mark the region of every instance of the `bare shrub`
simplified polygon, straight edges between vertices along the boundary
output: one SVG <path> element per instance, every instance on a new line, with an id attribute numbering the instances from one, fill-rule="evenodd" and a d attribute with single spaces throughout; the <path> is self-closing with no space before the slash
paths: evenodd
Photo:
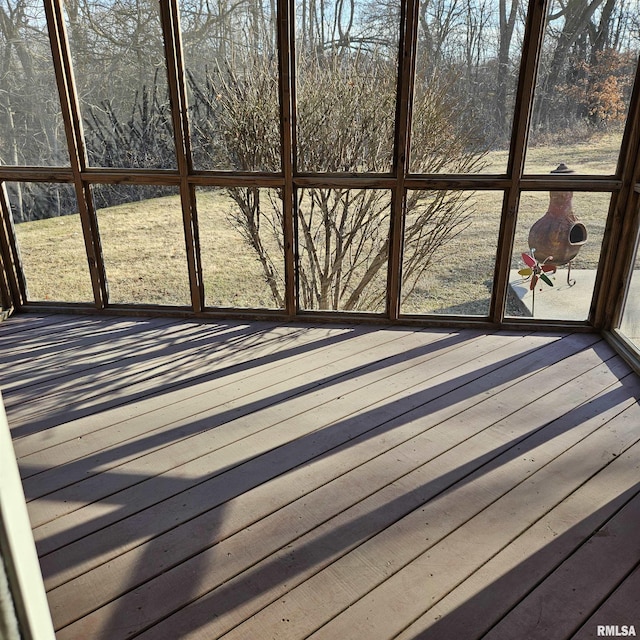
<path id="1" fill-rule="evenodd" d="M 297 166 L 300 171 L 339 173 L 388 172 L 392 170 L 396 92 L 396 62 L 358 52 L 298 60 L 297 105 Z M 380 189 L 312 188 L 296 190 L 298 288 L 300 307 L 307 309 L 378 310 L 384 309 L 389 238 L 391 191 Z M 244 170 L 277 170 L 280 164 L 277 104 L 265 103 L 266 85 L 278 81 L 275 63 L 263 60 L 244 65 L 240 76 L 231 64 L 208 79 L 206 91 L 194 91 L 199 107 L 192 120 L 200 149 L 209 154 L 209 162 Z M 418 173 L 469 172 L 478 166 L 483 156 L 479 135 L 462 120 L 465 106 L 449 98 L 452 78 L 432 78 L 417 88 L 415 108 L 421 119 L 413 125 L 412 169 Z M 406 206 L 404 296 L 409 295 L 419 277 L 427 270 L 435 254 L 469 223 L 467 196 L 462 192 L 415 192 L 408 195 Z M 276 302 L 281 305 L 283 299 L 282 254 L 282 201 L 260 197 L 258 188 L 229 188 L 229 193 L 238 207 L 227 215 L 257 254 Z"/>

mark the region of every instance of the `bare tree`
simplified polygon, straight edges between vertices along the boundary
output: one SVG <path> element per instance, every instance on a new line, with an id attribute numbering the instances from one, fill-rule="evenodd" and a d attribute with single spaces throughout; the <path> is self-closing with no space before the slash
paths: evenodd
<path id="1" fill-rule="evenodd" d="M 495 110 L 497 127 L 501 130 L 506 130 L 506 124 L 508 116 L 507 105 L 507 92 L 511 76 L 509 67 L 513 35 L 518 16 L 519 0 L 511 0 L 509 7 L 507 0 L 499 0 L 499 39 L 497 65 Z"/>

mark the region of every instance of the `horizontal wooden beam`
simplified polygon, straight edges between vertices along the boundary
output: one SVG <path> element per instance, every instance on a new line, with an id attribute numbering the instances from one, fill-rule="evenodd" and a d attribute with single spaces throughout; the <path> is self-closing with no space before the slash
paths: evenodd
<path id="1" fill-rule="evenodd" d="M 504 190 L 510 186 L 511 180 L 503 175 L 408 175 L 404 181 L 406 189 L 463 190 Z M 176 170 L 115 169 L 88 168 L 81 172 L 81 179 L 88 184 L 129 184 L 179 186 L 181 178 Z M 578 175 L 570 177 L 558 177 L 547 175 L 530 175 L 522 178 L 520 184 L 521 190 L 564 190 L 602 192 L 614 192 L 621 188 L 622 180 L 609 176 L 589 175 Z M 397 178 L 384 174 L 316 174 L 307 173 L 293 177 L 293 184 L 300 188 L 394 188 Z M 257 173 L 196 171 L 187 176 L 189 184 L 224 188 L 253 186 L 278 188 L 284 185 L 285 177 L 278 173 Z M 67 168 L 23 167 L 12 167 L 0 166 L 0 180 L 20 182 L 71 183 L 75 180 L 73 171 Z"/>
<path id="2" fill-rule="evenodd" d="M 74 183 L 74 177 L 73 171 L 69 168 L 57 167 L 12 167 L 0 165 L 0 181 L 21 182 L 36 182 L 59 183 Z"/>

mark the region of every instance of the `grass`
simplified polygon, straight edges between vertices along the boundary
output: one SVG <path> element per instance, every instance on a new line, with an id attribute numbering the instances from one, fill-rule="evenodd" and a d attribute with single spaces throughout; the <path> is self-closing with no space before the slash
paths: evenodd
<path id="1" fill-rule="evenodd" d="M 115 206 L 97 211 L 111 302 L 190 305 L 190 298 L 180 199 L 175 195 Z M 403 313 L 432 313 L 484 315 L 488 312 L 503 192 L 474 192 L 471 197 L 474 204 L 470 225 L 442 248 L 436 262 L 402 306 Z M 273 307 L 274 303 L 258 260 L 229 219 L 228 213 L 235 205 L 223 190 L 200 189 L 197 196 L 198 214 L 206 301 L 208 306 Z M 16 230 L 31 300 L 91 301 L 92 294 L 79 217 L 71 216 L 18 224 Z M 547 173 L 563 161 L 580 173 L 607 174 L 614 172 L 619 137 L 607 136 L 596 141 L 551 147 L 533 147 L 528 151 L 527 168 L 528 173 Z M 605 193 L 574 193 L 574 210 L 588 230 L 589 238 L 575 262 L 575 267 L 593 269 L 597 266 L 610 196 Z M 512 268 L 522 267 L 520 253 L 527 250 L 528 229 L 548 208 L 548 192 L 523 193 L 519 210 Z M 497 151 L 489 154 L 487 172 L 503 172 L 506 166 L 507 152 Z"/>
<path id="2" fill-rule="evenodd" d="M 131 303 L 177 305 L 190 305 L 189 282 L 182 216 L 179 195 L 162 197 L 105 208 L 97 212 L 111 304 Z M 246 306 L 267 307 L 274 306 L 259 262 L 230 223 L 226 213 L 233 204 L 223 191 L 202 191 L 197 199 L 206 301 L 209 306 Z M 34 301 L 86 302 L 93 299 L 79 215 L 68 216 L 18 224 L 16 230 L 30 297 Z"/>

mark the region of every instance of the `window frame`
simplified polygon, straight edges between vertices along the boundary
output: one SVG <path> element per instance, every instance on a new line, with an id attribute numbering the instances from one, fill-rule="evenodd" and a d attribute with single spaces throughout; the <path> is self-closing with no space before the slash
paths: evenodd
<path id="1" fill-rule="evenodd" d="M 0 248 L 3 276 L 0 285 L 3 304 L 20 311 L 71 310 L 136 314 L 172 314 L 223 317 L 340 320 L 347 319 L 422 325 L 477 326 L 534 329 L 553 327 L 578 330 L 611 330 L 617 327 L 633 251 L 627 239 L 636 219 L 638 193 L 632 185 L 640 183 L 640 98 L 638 70 L 615 176 L 559 176 L 523 174 L 538 64 L 540 60 L 548 0 L 531 0 L 528 6 L 506 172 L 502 174 L 460 175 L 449 174 L 425 175 L 410 173 L 412 100 L 418 30 L 419 0 L 401 1 L 393 167 L 390 173 L 335 174 L 297 171 L 295 164 L 296 99 L 295 90 L 295 0 L 277 0 L 278 87 L 282 167 L 275 173 L 194 170 L 190 146 L 185 66 L 182 51 L 178 0 L 159 0 L 177 160 L 176 170 L 112 169 L 89 167 L 61 0 L 43 0 L 46 14 L 71 166 L 65 167 L 0 166 L 1 204 Z M 400 299 L 404 203 L 408 190 L 502 190 L 503 201 L 490 308 L 487 316 L 419 316 L 400 313 Z M 589 319 L 584 322 L 504 317 L 518 205 L 521 192 L 552 189 L 610 192 L 612 197 Z M 296 204 L 298 190 L 318 186 L 341 188 L 383 188 L 392 191 L 386 307 L 384 313 L 365 313 L 300 310 L 297 298 L 296 239 Z M 151 305 L 110 305 L 107 282 L 97 218 L 90 185 L 120 183 L 177 186 L 180 194 L 191 303 L 190 309 Z M 195 187 L 253 186 L 281 189 L 283 200 L 285 306 L 283 310 L 235 308 L 213 309 L 205 304 Z M 12 227 L 4 181 L 65 182 L 75 185 L 82 228 L 94 299 L 93 305 L 31 301 L 27 299 L 22 268 Z"/>

